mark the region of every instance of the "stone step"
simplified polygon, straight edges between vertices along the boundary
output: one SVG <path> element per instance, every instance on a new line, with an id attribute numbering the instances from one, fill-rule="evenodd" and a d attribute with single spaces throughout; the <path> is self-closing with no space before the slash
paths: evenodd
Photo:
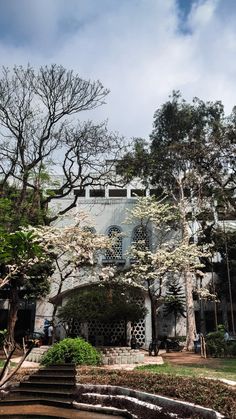
<path id="1" fill-rule="evenodd" d="M 74 390 L 68 389 L 60 389 L 30 388 L 23 388 L 19 387 L 16 389 L 12 389 L 10 394 L 14 395 L 14 393 L 17 397 L 28 396 L 33 396 L 37 398 L 38 397 L 46 399 L 49 397 L 54 398 L 69 398 L 73 396 Z"/>
<path id="2" fill-rule="evenodd" d="M 75 375 L 76 371 L 75 366 L 49 366 L 41 368 L 36 372 L 40 374 L 42 373 L 45 374 L 53 374 L 57 375 L 62 374 L 68 374 Z"/>
<path id="3" fill-rule="evenodd" d="M 51 370 L 49 371 L 55 370 L 59 370 L 57 371 L 61 370 L 65 371 L 65 370 L 69 371 L 73 370 L 71 371 L 75 370 L 75 364 L 53 364 L 51 365 L 42 367 L 42 368 L 39 369 L 42 370 Z"/>
<path id="4" fill-rule="evenodd" d="M 60 364 L 52 364 L 49 366 L 43 368 L 64 368 L 75 369 L 75 364 L 73 363 L 62 363 Z"/>
<path id="5" fill-rule="evenodd" d="M 57 382 L 48 380 L 42 381 L 35 381 L 35 382 L 30 379 L 30 380 L 25 381 L 20 383 L 20 389 L 23 388 L 37 388 L 62 389 L 62 388 L 71 389 L 75 388 L 75 382 L 66 382 L 62 380 L 60 381 L 62 382 Z"/>
<path id="6" fill-rule="evenodd" d="M 48 346 L 42 346 L 38 348 L 33 348 L 29 355 L 27 356 L 26 361 L 33 362 L 38 362 L 38 364 L 41 360 L 43 355 L 47 352 L 50 347 Z"/>
<path id="7" fill-rule="evenodd" d="M 3 405 L 7 406 L 14 405 L 23 405 L 42 404 L 52 406 L 56 406 L 60 407 L 71 408 L 73 407 L 72 402 L 73 400 L 70 398 L 60 398 L 50 397 L 44 398 L 27 395 L 25 396 L 21 396 L 17 397 L 16 395 L 12 395 L 0 401 L 0 406 Z"/>
<path id="8" fill-rule="evenodd" d="M 131 354 L 127 355 L 123 354 L 122 355 L 106 354 L 107 355 L 102 355 L 102 361 L 103 365 L 123 364 L 135 364 L 142 363 L 144 359 L 144 354 L 137 354 L 133 355 Z"/>
<path id="9" fill-rule="evenodd" d="M 40 373 L 36 373 L 30 376 L 30 381 L 36 382 L 36 381 L 40 382 L 48 380 L 54 380 L 54 382 L 59 382 L 62 380 L 64 380 L 64 382 L 70 382 L 75 381 L 75 374 L 67 374 L 63 373 L 56 375 L 51 373 L 47 373 L 45 374 L 41 371 Z"/>

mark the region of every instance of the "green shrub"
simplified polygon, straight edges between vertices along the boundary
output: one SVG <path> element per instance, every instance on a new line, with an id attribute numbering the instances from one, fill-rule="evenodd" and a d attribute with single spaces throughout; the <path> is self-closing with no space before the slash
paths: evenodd
<path id="1" fill-rule="evenodd" d="M 66 338 L 58 343 L 54 344 L 46 353 L 42 358 L 41 363 L 44 365 L 58 364 L 69 363 L 74 363 L 77 365 L 96 365 L 100 364 L 101 360 L 101 356 L 99 352 L 90 344 L 81 338 Z"/>
<path id="2" fill-rule="evenodd" d="M 227 344 L 224 339 L 224 332 L 220 330 L 218 330 L 218 331 L 207 334 L 206 338 L 206 342 L 207 354 L 211 356 L 220 357 L 225 356 L 227 352 Z"/>
<path id="3" fill-rule="evenodd" d="M 234 341 L 227 341 L 226 344 L 226 355 L 234 357 L 236 357 L 236 342 Z"/>

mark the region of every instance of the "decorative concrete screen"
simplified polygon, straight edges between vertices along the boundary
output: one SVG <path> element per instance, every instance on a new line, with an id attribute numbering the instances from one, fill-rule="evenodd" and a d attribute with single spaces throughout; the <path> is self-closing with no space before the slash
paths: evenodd
<path id="1" fill-rule="evenodd" d="M 104 323 L 96 320 L 92 320 L 87 323 L 87 331 L 89 340 L 92 344 L 96 346 L 119 345 L 124 345 L 129 342 L 125 342 L 126 336 L 126 326 L 125 321 L 121 321 L 112 323 Z M 145 342 L 145 319 L 142 319 L 138 322 L 132 323 L 131 330 L 135 337 L 140 347 L 144 346 Z M 69 331 L 74 335 L 80 336 L 83 331 L 81 325 L 79 321 L 75 320 L 69 324 Z M 143 305 L 144 301 L 141 297 L 138 301 L 138 304 Z"/>
<path id="2" fill-rule="evenodd" d="M 68 323 L 69 329 L 69 333 L 74 335 L 75 336 L 80 336 L 81 334 L 81 324 L 80 322 L 75 320 L 73 322 L 72 320 Z"/>
<path id="3" fill-rule="evenodd" d="M 136 323 L 133 323 L 132 327 L 133 333 L 137 341 L 137 342 L 141 347 L 144 346 L 145 342 L 145 320 L 143 319 Z"/>
<path id="4" fill-rule="evenodd" d="M 97 346 L 125 344 L 124 339 L 125 341 L 125 322 L 121 321 L 113 323 L 104 323 L 94 320 L 89 322 L 88 323 L 88 331 L 89 339 L 91 343 Z"/>
<path id="5" fill-rule="evenodd" d="M 98 321 L 89 321 L 88 324 L 88 335 L 90 340 L 92 344 L 101 346 L 111 344 L 113 345 L 118 344 L 124 344 L 125 334 L 125 322 L 123 321 L 117 322 L 112 324 L 106 323 L 102 323 Z M 142 346 L 145 344 L 145 320 L 143 319 L 138 322 L 132 324 L 132 331 L 139 345 Z M 81 331 L 80 322 L 74 321 L 70 328 L 70 329 L 73 334 L 78 336 L 81 335 Z"/>

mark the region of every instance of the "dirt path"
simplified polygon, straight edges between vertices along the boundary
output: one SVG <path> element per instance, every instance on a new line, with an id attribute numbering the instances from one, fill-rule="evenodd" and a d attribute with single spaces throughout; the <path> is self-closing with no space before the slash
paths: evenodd
<path id="1" fill-rule="evenodd" d="M 219 362 L 217 358 L 206 358 L 208 359 L 203 358 L 198 354 L 196 354 L 192 352 L 182 351 L 184 352 L 178 352 L 162 353 L 161 355 L 164 360 L 169 362 L 173 364 L 183 365 L 198 364 L 212 366 L 218 366 Z"/>

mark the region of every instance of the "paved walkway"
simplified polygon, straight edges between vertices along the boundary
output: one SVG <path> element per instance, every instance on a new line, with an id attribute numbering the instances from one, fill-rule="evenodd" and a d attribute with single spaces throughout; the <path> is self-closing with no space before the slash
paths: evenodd
<path id="1" fill-rule="evenodd" d="M 116 369 L 129 370 L 133 370 L 138 365 L 159 364 L 163 364 L 163 359 L 161 355 L 161 354 L 166 351 L 160 351 L 160 354 L 157 356 L 148 356 L 148 352 L 146 351 L 142 351 L 143 354 L 144 352 L 144 362 L 139 364 L 122 364 L 108 365 L 104 366 L 104 368 L 109 369 Z M 23 368 L 35 368 L 39 367 L 40 364 L 35 362 L 25 361 L 24 361 L 22 365 Z M 19 362 L 21 358 L 17 357 L 12 359 L 13 362 L 17 363 Z"/>
<path id="2" fill-rule="evenodd" d="M 40 364 L 35 362 L 24 361 L 21 367 L 24 368 L 38 368 Z M 13 357 L 12 359 L 12 363 L 13 362 L 17 364 L 20 362 L 21 358 L 22 357 Z"/>
<path id="3" fill-rule="evenodd" d="M 140 352 L 144 353 L 144 360 L 142 363 L 128 364 L 121 364 L 105 365 L 104 368 L 109 369 L 128 370 L 132 370 L 138 366 L 153 364 L 154 365 L 160 365 L 164 363 L 161 353 L 166 351 L 160 351 L 159 355 L 157 356 L 149 356 L 147 351 L 142 351 Z"/>
<path id="4" fill-rule="evenodd" d="M 144 365 L 159 365 L 163 364 L 165 360 L 176 365 L 188 365 L 192 364 L 211 365 L 216 365 L 217 361 L 216 359 L 208 358 L 202 358 L 199 354 L 195 354 L 190 352 L 182 351 L 184 352 L 172 352 L 168 353 L 164 350 L 160 350 L 158 356 L 149 356 L 147 351 L 142 351 L 144 354 L 144 362 L 139 364 L 139 366 Z M 107 365 L 103 367 L 107 369 L 120 370 L 128 370 L 126 371 L 133 370 L 138 365 L 136 364 L 117 364 L 113 365 Z M 23 368 L 39 368 L 39 363 L 25 361 L 22 365 Z M 232 386 L 236 386 L 236 381 L 224 379 L 219 379 L 223 382 Z M 18 358 L 13 358 L 13 362 L 19 363 L 20 357 L 16 357 Z"/>

